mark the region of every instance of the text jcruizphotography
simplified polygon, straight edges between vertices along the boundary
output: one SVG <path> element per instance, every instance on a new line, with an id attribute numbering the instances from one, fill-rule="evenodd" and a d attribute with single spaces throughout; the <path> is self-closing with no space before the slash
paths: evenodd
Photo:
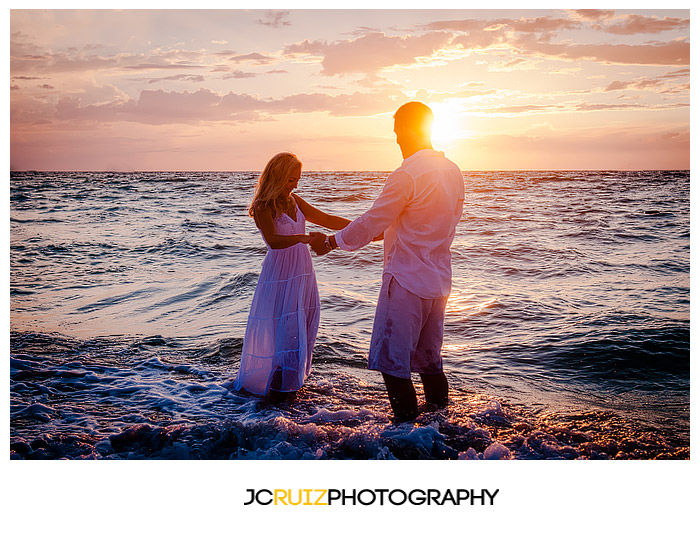
<path id="1" fill-rule="evenodd" d="M 449 506 L 493 506 L 495 497 L 499 493 L 499 489 L 492 490 L 484 489 L 417 489 L 409 490 L 384 488 L 380 489 L 288 489 L 246 489 L 246 499 L 243 505 L 280 506 L 352 506 L 389 505 L 400 506 L 404 505 Z"/>

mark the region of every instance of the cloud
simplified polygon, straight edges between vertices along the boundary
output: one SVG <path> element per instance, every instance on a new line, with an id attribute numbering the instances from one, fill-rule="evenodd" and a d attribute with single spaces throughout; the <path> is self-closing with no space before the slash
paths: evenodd
<path id="1" fill-rule="evenodd" d="M 108 102 L 85 105 L 80 97 L 68 96 L 60 98 L 55 106 L 44 106 L 31 109 L 22 107 L 15 110 L 12 119 L 13 125 L 33 123 L 40 120 L 69 122 L 73 124 L 83 121 L 101 123 L 124 121 L 136 122 L 153 125 L 198 123 L 205 122 L 247 122 L 273 119 L 276 114 L 323 112 L 338 116 L 370 115 L 392 111 L 404 95 L 393 91 L 331 95 L 323 93 L 296 94 L 277 99 L 263 99 L 257 96 L 230 92 L 222 96 L 204 87 L 195 92 L 184 91 L 142 90 L 138 99 L 118 98 Z"/>
<path id="2" fill-rule="evenodd" d="M 373 88 L 375 89 L 380 88 L 391 88 L 398 89 L 403 88 L 401 84 L 383 76 L 381 76 L 375 73 L 369 73 L 366 77 L 362 79 L 357 81 L 357 85 L 364 87 Z"/>
<path id="3" fill-rule="evenodd" d="M 142 70 L 144 71 L 159 70 L 196 69 L 204 67 L 202 65 L 192 64 L 178 63 L 174 64 L 168 63 L 139 63 L 139 64 L 123 66 L 123 68 L 130 70 Z"/>
<path id="4" fill-rule="evenodd" d="M 526 105 L 520 105 L 506 106 L 494 108 L 490 108 L 486 110 L 481 110 L 493 114 L 522 114 L 542 112 L 551 113 L 561 111 L 561 106 L 557 105 L 536 105 L 528 104 Z"/>
<path id="5" fill-rule="evenodd" d="M 488 71 L 492 72 L 531 71 L 537 70 L 541 68 L 541 59 L 535 59 L 520 57 L 516 57 L 505 61 L 494 61 L 488 62 Z"/>
<path id="6" fill-rule="evenodd" d="M 20 32 L 13 32 L 11 39 L 11 49 L 10 62 L 12 76 L 44 76 L 68 73 L 93 73 L 106 70 L 147 71 L 159 70 L 198 69 L 204 68 L 203 62 L 216 53 L 175 49 L 156 49 L 147 54 L 136 54 L 124 52 L 113 54 L 98 54 L 94 51 L 105 48 L 100 45 L 84 45 L 80 48 L 72 47 L 57 50 L 40 48 L 29 41 L 28 37 Z M 228 55 L 234 54 L 229 51 Z"/>
<path id="7" fill-rule="evenodd" d="M 268 110 L 278 113 L 284 113 L 293 112 L 297 113 L 326 112 L 336 116 L 369 115 L 391 111 L 397 107 L 396 101 L 391 99 L 391 96 L 398 97 L 398 93 L 387 92 L 381 93 L 376 92 L 368 93 L 356 92 L 352 94 L 329 95 L 325 93 L 301 94 L 292 95 L 278 100 L 270 101 L 267 106 Z"/>
<path id="8" fill-rule="evenodd" d="M 665 17 L 661 19 L 654 17 L 643 16 L 634 14 L 629 14 L 620 22 L 609 25 L 596 25 L 595 28 L 612 34 L 625 35 L 641 34 L 658 33 L 671 30 L 689 30 L 690 24 L 690 19 L 685 19 Z"/>
<path id="9" fill-rule="evenodd" d="M 251 62 L 255 64 L 262 65 L 268 64 L 276 61 L 274 57 L 268 56 L 258 53 L 248 53 L 250 54 L 237 55 L 230 58 L 230 61 L 235 62 L 233 63 Z"/>
<path id="10" fill-rule="evenodd" d="M 423 27 L 432 30 L 443 30 L 468 33 L 490 33 L 496 38 L 502 38 L 505 31 L 510 31 L 532 33 L 548 33 L 568 29 L 575 29 L 581 26 L 581 22 L 567 18 L 558 18 L 543 16 L 544 17 L 511 19 L 506 18 L 487 20 L 467 19 L 438 21 L 427 24 Z"/>
<path id="11" fill-rule="evenodd" d="M 15 76 L 24 73 L 28 75 L 46 75 L 68 73 L 93 72 L 105 70 L 117 70 L 140 71 L 187 69 L 199 69 L 205 67 L 198 62 L 204 54 L 181 51 L 169 51 L 148 56 L 141 54 L 120 54 L 113 56 L 104 56 L 86 53 L 74 49 L 68 51 L 46 52 L 39 54 L 20 54 L 11 56 L 11 71 Z"/>
<path id="12" fill-rule="evenodd" d="M 594 21 L 598 21 L 607 19 L 611 18 L 615 16 L 615 10 L 585 9 L 575 10 L 572 12 L 578 17 L 584 20 Z"/>
<path id="13" fill-rule="evenodd" d="M 282 52 L 286 55 L 304 54 L 322 56 L 329 45 L 325 42 L 318 41 L 314 41 L 307 39 L 300 43 L 295 43 L 291 45 L 287 45 Z"/>
<path id="14" fill-rule="evenodd" d="M 468 49 L 484 49 L 497 45 L 510 47 L 521 53 L 538 55 L 567 60 L 584 60 L 635 65 L 689 65 L 690 46 L 687 41 L 679 40 L 663 43 L 650 43 L 642 45 L 616 44 L 556 43 L 551 41 L 558 32 L 583 28 L 584 22 L 593 22 L 592 29 L 618 35 L 631 35 L 689 29 L 689 19 L 667 17 L 661 18 L 639 15 L 617 15 L 612 10 L 579 10 L 571 12 L 573 18 L 543 17 L 512 19 L 507 18 L 483 20 L 469 19 L 436 21 L 421 27 L 433 30 L 442 30 L 456 32 L 451 44 Z"/>
<path id="15" fill-rule="evenodd" d="M 491 31 L 481 30 L 479 31 L 470 31 L 469 33 L 460 35 L 454 38 L 451 44 L 460 46 L 467 50 L 472 49 L 484 49 L 494 45 L 501 44 L 507 40 L 501 31 Z"/>
<path id="16" fill-rule="evenodd" d="M 639 104 L 611 103 L 593 103 L 587 102 L 578 104 L 575 108 L 576 111 L 584 112 L 597 111 L 623 110 L 634 109 L 646 109 L 659 108 L 661 107 L 647 106 Z"/>
<path id="17" fill-rule="evenodd" d="M 662 81 L 658 79 L 640 79 L 642 80 L 628 81 L 615 81 L 609 84 L 605 89 L 606 92 L 612 91 L 616 91 L 630 88 L 639 90 L 658 87 L 662 86 Z"/>
<path id="18" fill-rule="evenodd" d="M 664 92 L 676 92 L 680 90 L 678 87 L 669 87 L 669 83 L 684 88 L 686 84 L 679 84 L 678 81 L 687 79 L 690 74 L 690 69 L 682 69 L 674 71 L 652 78 L 641 78 L 634 80 L 623 81 L 617 80 L 612 82 L 605 87 L 604 91 L 608 92 L 613 91 L 617 91 L 627 89 L 634 89 L 641 90 L 653 88 L 664 88 Z"/>
<path id="19" fill-rule="evenodd" d="M 500 23 L 516 32 L 541 33 L 554 32 L 566 29 L 575 29 L 581 26 L 579 22 L 564 18 L 540 17 L 532 19 L 523 18 L 516 20 L 507 20 Z"/>
<path id="20" fill-rule="evenodd" d="M 614 91 L 625 89 L 629 87 L 633 84 L 633 82 L 616 80 L 609 84 L 604 90 L 605 92 Z"/>
<path id="21" fill-rule="evenodd" d="M 495 46 L 502 46 L 528 53 L 522 46 L 518 47 L 518 43 L 549 43 L 555 35 L 563 30 L 581 29 L 583 23 L 573 18 L 569 18 L 542 16 L 543 17 L 527 18 L 523 17 L 518 19 L 506 18 L 480 20 L 472 19 L 445 20 L 429 23 L 423 27 L 433 30 L 444 30 L 456 33 L 451 42 L 451 46 L 459 46 L 467 50 L 484 49 Z M 506 69 L 514 67 L 517 63 L 510 65 L 501 65 L 500 69 Z M 521 58 L 515 61 L 519 63 L 527 60 Z"/>
<path id="22" fill-rule="evenodd" d="M 689 65 L 690 59 L 690 44 L 686 41 L 674 41 L 666 43 L 656 43 L 639 45 L 619 44 L 574 44 L 542 42 L 528 37 L 523 37 L 513 44 L 523 52 L 574 61 L 583 60 L 632 65 Z"/>
<path id="23" fill-rule="evenodd" d="M 235 69 L 227 65 L 219 65 L 215 67 L 210 71 L 215 73 L 219 72 L 226 73 L 220 78 L 224 80 L 233 79 L 253 78 L 258 76 L 258 74 L 253 72 L 244 71 L 237 69 Z"/>
<path id="24" fill-rule="evenodd" d="M 64 53 L 47 54 L 37 55 L 20 55 L 11 57 L 11 73 L 37 72 L 42 74 L 55 73 L 63 73 L 81 71 L 92 71 L 101 69 L 118 67 L 119 63 L 115 58 L 110 58 L 93 55 L 81 55 L 73 57 Z"/>
<path id="25" fill-rule="evenodd" d="M 414 98 L 420 101 L 427 101 L 438 102 L 447 100 L 464 99 L 470 99 L 476 97 L 480 97 L 497 94 L 499 90 L 492 89 L 479 90 L 475 88 L 481 87 L 484 83 L 475 82 L 471 82 L 464 85 L 464 89 L 452 92 L 439 92 L 422 88 L 417 91 Z"/>
<path id="26" fill-rule="evenodd" d="M 257 73 L 248 72 L 237 70 L 233 70 L 223 75 L 222 78 L 224 80 L 234 79 L 253 78 L 257 76 Z"/>
<path id="27" fill-rule="evenodd" d="M 82 106 L 80 98 L 74 97 L 63 97 L 57 101 L 52 119 L 59 121 L 76 122 L 83 121 L 103 123 L 119 121 L 134 121 L 155 125 L 171 123 L 186 123 L 212 118 L 214 114 L 214 107 L 220 103 L 220 98 L 209 90 L 200 89 L 199 91 L 192 93 L 186 91 L 181 93 L 158 90 L 142 90 L 137 101 L 133 99 L 119 100 L 104 104 Z"/>
<path id="28" fill-rule="evenodd" d="M 681 69 L 673 71 L 670 72 L 664 75 L 661 76 L 664 78 L 677 78 L 690 76 L 690 69 L 688 68 L 684 68 L 686 69 Z"/>
<path id="29" fill-rule="evenodd" d="M 431 30 L 443 30 L 457 32 L 468 32 L 478 30 L 483 30 L 494 25 L 494 21 L 471 19 L 459 19 L 457 20 L 449 20 L 437 21 L 421 26 L 421 28 Z"/>
<path id="30" fill-rule="evenodd" d="M 292 24 L 288 19 L 290 12 L 288 11 L 268 11 L 263 19 L 256 20 L 257 24 L 258 24 L 274 28 L 278 28 L 282 26 L 289 26 Z"/>
<path id="31" fill-rule="evenodd" d="M 535 103 L 516 104 L 505 106 L 483 105 L 478 108 L 472 108 L 470 112 L 489 115 L 497 115 L 501 114 L 514 115 L 571 114 L 582 112 L 636 110 L 641 111 L 658 110 L 689 107 L 688 103 L 655 103 L 641 102 L 587 102 L 579 100 L 560 100 L 556 102 L 539 104 Z M 631 85 L 620 81 L 611 91 L 615 89 L 623 89 Z"/>
<path id="32" fill-rule="evenodd" d="M 15 31 L 11 33 L 10 40 L 10 56 L 15 57 L 32 56 L 43 55 L 44 50 L 30 41 L 30 36 L 22 31 Z"/>
<path id="33" fill-rule="evenodd" d="M 89 73 L 93 76 L 100 71 L 126 72 L 180 71 L 172 76 L 143 78 L 139 80 L 147 84 L 152 84 L 162 81 L 185 81 L 203 83 L 204 76 L 181 72 L 208 68 L 215 72 L 228 72 L 224 79 L 237 78 L 253 78 L 256 74 L 233 69 L 226 65 L 214 65 L 221 56 L 226 56 L 230 62 L 235 64 L 250 63 L 257 65 L 267 65 L 277 61 L 274 57 L 256 52 L 244 54 L 238 54 L 230 50 L 213 52 L 155 48 L 148 54 L 138 54 L 122 53 L 109 56 L 96 55 L 91 51 L 98 47 L 85 45 L 82 49 L 71 47 L 61 51 L 44 51 L 30 44 L 23 34 L 15 33 L 13 39 L 17 42 L 13 49 L 16 54 L 11 56 L 11 73 L 13 79 L 27 79 L 46 78 L 56 74 L 78 73 Z"/>
<path id="34" fill-rule="evenodd" d="M 105 96 L 112 96 L 111 100 L 98 102 L 92 97 L 93 104 L 86 104 L 84 98 L 75 96 L 62 97 L 55 105 L 33 103 L 33 107 L 13 107 L 12 121 L 15 126 L 19 124 L 35 124 L 40 121 L 62 121 L 75 125 L 83 121 L 101 123 L 125 121 L 154 125 L 177 124 L 191 124 L 211 122 L 245 122 L 274 120 L 277 115 L 293 113 L 327 113 L 333 116 L 354 116 L 373 115 L 392 111 L 407 97 L 393 87 L 379 91 L 333 94 L 325 93 L 300 93 L 279 98 L 262 98 L 258 96 L 231 92 L 222 95 L 203 87 L 196 92 L 185 91 L 143 90 L 136 100 L 117 93 L 114 88 L 108 87 L 103 89 Z M 531 114 L 553 114 L 614 110 L 644 110 L 688 107 L 687 103 L 646 104 L 642 103 L 604 103 L 573 101 L 559 101 L 554 103 L 528 103 L 503 106 L 484 106 L 472 109 L 473 113 L 518 115 Z M 497 94 L 497 90 L 489 89 L 479 91 L 472 87 L 451 93 L 420 91 L 416 98 L 434 101 L 471 98 Z M 658 80 L 649 78 L 629 82 L 619 81 L 609 84 L 605 91 L 621 90 L 626 88 L 653 89 L 662 84 Z M 684 69 L 670 74 L 681 77 L 687 76 Z"/>
<path id="35" fill-rule="evenodd" d="M 196 82 L 201 83 L 205 81 L 205 78 L 201 75 L 178 74 L 169 76 L 156 78 L 144 79 L 138 79 L 144 81 L 148 84 L 152 84 L 163 81 L 173 81 Z"/>
<path id="36" fill-rule="evenodd" d="M 321 73 L 329 76 L 359 73 L 370 74 L 385 68 L 401 65 L 410 65 L 416 63 L 419 58 L 431 56 L 451 41 L 452 33 L 436 31 L 420 35 L 396 36 L 388 36 L 382 32 L 373 32 L 352 40 L 339 41 L 331 44 L 324 42 L 306 40 L 306 41 L 285 47 L 284 53 L 289 55 L 298 54 L 307 54 L 323 56 Z"/>

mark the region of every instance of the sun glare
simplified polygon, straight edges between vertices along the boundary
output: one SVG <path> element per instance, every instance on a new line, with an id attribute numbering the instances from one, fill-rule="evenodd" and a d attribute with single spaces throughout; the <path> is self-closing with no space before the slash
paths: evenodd
<path id="1" fill-rule="evenodd" d="M 464 137 L 465 131 L 462 127 L 462 107 L 455 103 L 443 102 L 437 103 L 428 103 L 434 114 L 434 120 L 432 132 L 432 142 L 437 147 L 452 145 Z"/>

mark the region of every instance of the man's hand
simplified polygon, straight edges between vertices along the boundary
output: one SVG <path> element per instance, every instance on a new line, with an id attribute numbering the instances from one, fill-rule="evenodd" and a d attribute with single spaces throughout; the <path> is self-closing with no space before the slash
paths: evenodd
<path id="1" fill-rule="evenodd" d="M 326 236 L 324 233 L 314 232 L 310 232 L 311 238 L 309 244 L 315 253 L 320 256 L 325 254 L 329 252 L 325 244 Z"/>

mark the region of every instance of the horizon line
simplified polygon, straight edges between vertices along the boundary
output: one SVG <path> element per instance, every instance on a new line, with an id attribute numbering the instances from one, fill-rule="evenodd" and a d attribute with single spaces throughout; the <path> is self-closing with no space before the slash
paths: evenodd
<path id="1" fill-rule="evenodd" d="M 73 172 L 88 173 L 205 173 L 261 173 L 262 170 L 241 169 L 235 170 L 231 169 L 227 170 L 197 170 L 193 169 L 187 170 L 147 169 L 137 170 L 105 170 L 83 169 L 10 169 L 10 173 L 17 172 L 26 172 L 69 173 Z M 462 172 L 511 172 L 515 171 L 554 172 L 593 171 L 613 171 L 618 172 L 625 171 L 629 172 L 642 171 L 686 171 L 690 172 L 690 168 L 524 168 L 494 169 L 461 169 Z M 326 173 L 343 172 L 363 172 L 390 173 L 395 170 L 359 169 L 309 169 L 302 172 Z"/>

